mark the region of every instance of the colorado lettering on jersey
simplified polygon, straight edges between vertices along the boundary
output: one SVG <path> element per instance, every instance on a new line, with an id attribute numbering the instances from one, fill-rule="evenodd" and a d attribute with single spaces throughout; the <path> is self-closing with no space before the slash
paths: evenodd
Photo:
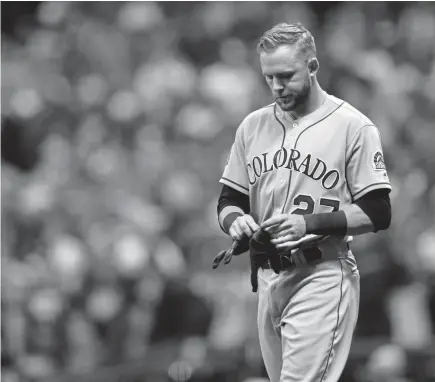
<path id="1" fill-rule="evenodd" d="M 323 187 L 328 190 L 333 188 L 339 183 L 340 175 L 336 169 L 329 170 L 325 162 L 318 158 L 312 158 L 312 154 L 308 154 L 302 159 L 299 150 L 293 149 L 288 150 L 283 147 L 272 155 L 272 154 L 268 152 L 261 154 L 261 156 L 255 156 L 247 166 L 248 172 L 248 176 L 250 185 L 254 185 L 263 174 L 270 172 L 282 167 L 302 173 L 314 180 L 320 181 Z"/>

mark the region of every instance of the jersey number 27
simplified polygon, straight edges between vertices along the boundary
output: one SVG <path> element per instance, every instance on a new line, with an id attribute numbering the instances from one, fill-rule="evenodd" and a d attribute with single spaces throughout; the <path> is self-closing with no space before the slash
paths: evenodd
<path id="1" fill-rule="evenodd" d="M 315 205 L 315 200 L 311 196 L 303 194 L 299 194 L 293 201 L 293 205 L 299 206 L 304 203 L 306 204 L 305 208 L 298 208 L 291 213 L 293 214 L 300 214 L 298 215 L 313 214 Z M 340 202 L 336 200 L 324 198 L 320 198 L 319 204 L 322 206 L 333 207 L 331 212 L 338 211 Z"/>

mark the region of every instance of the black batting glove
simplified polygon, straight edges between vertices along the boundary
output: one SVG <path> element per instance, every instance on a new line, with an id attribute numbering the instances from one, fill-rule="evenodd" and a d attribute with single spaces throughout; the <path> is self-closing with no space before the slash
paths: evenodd
<path id="1" fill-rule="evenodd" d="M 223 260 L 225 265 L 231 262 L 232 256 L 237 256 L 249 250 L 249 239 L 246 235 L 242 240 L 234 240 L 230 248 L 226 250 L 219 252 L 217 256 L 214 258 L 212 268 L 216 269 Z"/>
<path id="2" fill-rule="evenodd" d="M 280 261 L 279 256 L 275 247 L 270 241 L 271 237 L 269 233 L 261 229 L 254 233 L 249 243 L 250 254 L 251 268 L 251 284 L 253 292 L 257 292 L 258 288 L 258 269 L 263 265 L 269 260 L 272 268 L 276 272 L 274 273 L 279 273 L 279 269 Z"/>

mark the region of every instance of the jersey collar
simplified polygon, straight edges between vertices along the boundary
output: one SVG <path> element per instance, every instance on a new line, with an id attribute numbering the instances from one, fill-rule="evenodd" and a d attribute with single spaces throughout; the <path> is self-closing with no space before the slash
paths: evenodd
<path id="1" fill-rule="evenodd" d="M 276 107 L 276 113 L 278 118 L 282 121 L 288 126 L 297 125 L 310 125 L 321 119 L 325 116 L 333 111 L 338 105 L 334 102 L 333 102 L 330 95 L 324 91 L 321 92 L 326 98 L 324 103 L 318 108 L 311 113 L 297 119 L 293 119 L 289 113 L 285 112 L 281 109 L 277 103 L 275 103 Z"/>

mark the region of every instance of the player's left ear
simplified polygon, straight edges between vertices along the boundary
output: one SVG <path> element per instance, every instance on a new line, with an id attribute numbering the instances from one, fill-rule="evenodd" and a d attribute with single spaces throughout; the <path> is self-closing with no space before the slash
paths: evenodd
<path id="1" fill-rule="evenodd" d="M 317 72 L 318 71 L 320 66 L 318 61 L 316 57 L 312 57 L 314 58 L 309 59 L 308 64 L 308 68 L 311 76 L 314 76 Z"/>

